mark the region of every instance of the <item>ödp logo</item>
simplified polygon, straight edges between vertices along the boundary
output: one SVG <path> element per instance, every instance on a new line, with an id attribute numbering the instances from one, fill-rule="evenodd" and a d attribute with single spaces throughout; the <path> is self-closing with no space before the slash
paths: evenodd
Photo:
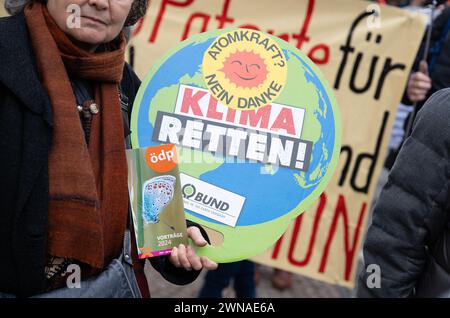
<path id="1" fill-rule="evenodd" d="M 174 145 L 168 144 L 170 145 L 163 145 L 160 147 L 158 147 L 158 152 L 154 150 L 157 147 L 148 147 L 146 154 L 146 160 L 149 167 L 153 170 L 160 173 L 167 172 L 175 168 L 177 163 L 176 154 L 176 149 Z"/>

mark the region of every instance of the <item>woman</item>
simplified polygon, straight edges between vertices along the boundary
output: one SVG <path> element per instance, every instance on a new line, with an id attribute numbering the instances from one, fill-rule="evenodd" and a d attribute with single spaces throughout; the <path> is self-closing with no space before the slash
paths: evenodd
<path id="1" fill-rule="evenodd" d="M 450 87 L 434 93 L 420 110 L 414 123 L 412 132 L 403 145 L 373 211 L 373 221 L 369 228 L 364 246 L 364 257 L 365 267 L 360 276 L 358 290 L 358 297 L 450 297 L 450 224 L 449 220 L 450 202 Z"/>
<path id="2" fill-rule="evenodd" d="M 142 17 L 147 7 L 147 0 L 28 0 L 6 0 L 5 6 L 13 16 L 0 20 L 0 163 L 2 167 L 0 176 L 0 295 L 32 296 L 59 291 L 66 297 L 68 268 L 75 263 L 81 270 L 82 280 L 94 284 L 107 277 L 117 258 L 128 259 L 124 249 L 128 224 L 128 201 L 125 144 L 129 147 L 129 115 L 140 81 L 124 61 L 125 39 L 122 30 Z M 152 265 L 169 281 L 184 285 L 194 280 L 202 268 L 215 269 L 218 265 L 208 259 L 198 257 L 190 246 L 181 245 L 172 251 L 171 257 L 152 259 Z M 131 249 L 141 294 L 148 297 L 147 283 L 143 279 L 142 267 L 136 259 L 136 246 Z M 198 246 L 207 245 L 205 232 L 196 225 L 188 228 L 189 235 Z M 97 297 L 124 295 L 119 293 L 100 294 L 88 294 Z"/>

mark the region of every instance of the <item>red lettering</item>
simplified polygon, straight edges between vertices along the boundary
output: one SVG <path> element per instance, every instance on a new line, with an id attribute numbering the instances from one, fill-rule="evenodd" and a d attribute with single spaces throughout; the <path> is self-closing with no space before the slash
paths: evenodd
<path id="1" fill-rule="evenodd" d="M 318 271 L 320 273 L 324 273 L 327 265 L 328 257 L 331 246 L 336 233 L 338 223 L 340 218 L 343 219 L 345 264 L 344 279 L 349 281 L 353 266 L 357 246 L 360 238 L 362 226 L 366 211 L 367 204 L 363 201 L 356 225 L 349 224 L 348 214 L 345 202 L 344 195 L 339 195 L 338 200 L 326 241 Z M 301 259 L 295 257 L 295 250 L 297 243 L 301 235 L 301 228 L 304 216 L 303 214 L 296 218 L 290 239 L 287 255 L 288 260 L 291 265 L 298 267 L 308 266 L 310 262 L 316 241 L 321 219 L 326 206 L 327 197 L 324 192 L 320 197 L 315 216 L 312 230 L 305 256 Z M 271 259 L 275 260 L 279 258 L 282 245 L 286 235 L 283 235 L 277 242 L 272 252 Z M 350 228 L 354 228 L 352 245 L 350 243 Z"/>
<path id="2" fill-rule="evenodd" d="M 204 97 L 207 93 L 208 92 L 203 91 L 199 91 L 193 95 L 193 90 L 190 88 L 186 88 L 184 92 L 184 94 L 181 107 L 181 112 L 184 113 L 188 114 L 190 109 L 191 109 L 193 114 L 197 116 L 203 116 L 202 112 L 199 105 L 199 100 Z"/>
<path id="3" fill-rule="evenodd" d="M 344 231 L 345 263 L 345 271 L 344 276 L 345 280 L 349 280 L 352 269 L 354 256 L 355 256 L 356 248 L 359 238 L 361 230 L 362 223 L 364 219 L 366 209 L 366 205 L 365 201 L 362 205 L 358 220 L 354 231 L 353 238 L 353 242 L 351 246 L 349 240 L 349 227 L 354 225 L 350 225 L 348 221 L 348 214 L 343 195 L 339 195 L 339 197 L 335 212 L 322 258 L 320 263 L 319 272 L 324 274 L 327 263 L 328 256 L 332 241 L 335 235 L 338 221 L 341 216 L 343 220 Z"/>
<path id="4" fill-rule="evenodd" d="M 319 64 L 327 64 L 329 60 L 330 54 L 330 49 L 327 45 L 323 44 L 320 44 L 312 48 L 308 54 L 308 56 L 314 63 Z M 321 51 L 319 50 L 323 51 L 323 57 L 321 58 L 316 57 L 316 52 Z"/>
<path id="5" fill-rule="evenodd" d="M 276 131 L 283 129 L 289 134 L 294 135 L 296 134 L 293 117 L 292 110 L 288 108 L 283 108 L 278 115 L 276 119 L 271 128 L 271 130 Z M 267 107 L 263 107 L 263 109 L 265 108 Z"/>
<path id="6" fill-rule="evenodd" d="M 312 255 L 313 250 L 319 226 L 319 223 L 325 207 L 327 198 L 325 193 L 322 193 L 320 197 L 318 207 L 316 211 L 316 215 L 314 221 L 313 228 L 309 242 L 308 249 L 305 256 L 303 260 L 298 260 L 294 258 L 295 246 L 298 239 L 303 217 L 303 214 L 297 217 L 294 227 L 293 233 L 291 239 L 288 255 L 288 260 L 292 265 L 301 267 L 306 266 L 309 262 Z"/>
<path id="7" fill-rule="evenodd" d="M 216 99 L 211 97 L 209 103 L 209 105 L 207 113 L 207 117 L 212 119 L 221 120 L 222 120 L 223 114 L 223 113 L 217 111 L 217 106 L 218 102 Z"/>
<path id="8" fill-rule="evenodd" d="M 267 105 L 267 106 L 260 108 L 256 110 L 242 111 L 240 117 L 240 124 L 243 125 L 248 125 L 248 124 L 253 127 L 259 127 L 265 129 L 269 128 L 268 127 L 271 111 L 271 105 Z"/>
<path id="9" fill-rule="evenodd" d="M 170 4 L 171 5 L 175 7 L 186 7 L 192 4 L 194 0 L 186 0 L 182 1 L 170 0 L 162 0 L 162 3 L 159 9 L 153 29 L 151 34 L 149 40 L 150 43 L 154 43 L 156 40 L 160 26 L 166 11 L 166 6 L 167 8 Z"/>
<path id="10" fill-rule="evenodd" d="M 293 38 L 297 40 L 297 44 L 295 45 L 300 51 L 302 47 L 304 42 L 308 42 L 311 40 L 310 39 L 307 34 L 308 33 L 308 29 L 311 21 L 312 14 L 314 10 L 315 0 L 308 0 L 307 10 L 306 12 L 306 16 L 299 34 L 293 34 Z"/>
<path id="11" fill-rule="evenodd" d="M 315 0 L 308 0 L 307 5 L 305 18 L 300 28 L 299 33 L 295 33 L 291 36 L 287 33 L 276 34 L 275 30 L 268 30 L 267 33 L 274 35 L 288 42 L 293 38 L 294 44 L 298 49 L 302 49 L 305 43 L 308 43 L 312 40 L 308 34 L 315 6 Z M 181 8 L 191 6 L 195 0 L 162 0 L 161 4 L 157 13 L 154 25 L 149 38 L 149 43 L 154 43 L 157 39 L 162 22 L 165 17 L 166 12 L 169 7 L 177 7 Z M 180 40 L 184 40 L 191 35 L 194 23 L 199 23 L 199 32 L 204 32 L 208 30 L 212 15 L 201 12 L 194 12 L 188 18 L 185 24 Z M 328 45 L 321 43 L 312 47 L 307 54 L 312 61 L 317 64 L 325 64 L 329 62 L 330 56 L 330 49 Z M 214 16 L 219 29 L 226 27 L 230 24 L 236 23 L 235 19 L 229 15 L 231 0 L 223 0 L 222 9 L 221 13 Z M 260 26 L 250 23 L 243 23 L 237 27 L 254 30 L 261 30 Z M 142 31 L 144 19 L 141 19 L 133 32 L 133 37 Z"/>
<path id="12" fill-rule="evenodd" d="M 299 34 L 293 34 L 292 38 L 297 40 L 296 47 L 301 50 L 304 43 L 310 42 L 310 38 L 308 35 L 308 31 L 311 21 L 312 16 L 314 9 L 315 4 L 315 0 L 308 0 L 308 3 L 306 12 L 306 16 L 302 26 Z M 329 60 L 330 50 L 328 46 L 324 44 L 320 44 L 315 46 L 309 51 L 308 56 L 314 63 L 319 64 L 326 64 Z M 323 58 L 317 58 L 315 54 L 318 50 L 323 50 Z"/>
<path id="13" fill-rule="evenodd" d="M 222 13 L 221 15 L 216 15 L 216 17 L 215 17 L 218 23 L 218 27 L 216 28 L 220 29 L 224 28 L 226 23 L 232 23 L 236 20 L 232 19 L 234 18 L 228 17 L 229 6 L 230 4 L 230 0 L 225 0 L 224 3 Z"/>
<path id="14" fill-rule="evenodd" d="M 249 29 L 258 31 L 260 30 L 257 26 L 250 24 L 244 24 L 242 25 L 237 28 Z"/>
<path id="15" fill-rule="evenodd" d="M 283 240 L 285 236 L 286 235 L 284 235 L 280 237 L 280 238 L 277 242 L 272 253 L 272 254 L 271 258 L 275 260 L 276 258 L 277 260 L 280 251 Z"/>
<path id="16" fill-rule="evenodd" d="M 182 37 L 182 41 L 188 38 L 190 32 L 191 26 L 193 21 L 198 18 L 203 19 L 202 27 L 201 28 L 199 33 L 205 32 L 207 29 L 208 24 L 210 20 L 211 16 L 203 13 L 193 13 L 189 18 L 186 24 Z"/>
<path id="17" fill-rule="evenodd" d="M 237 110 L 229 108 L 227 112 L 226 121 L 233 123 L 234 123 L 235 119 L 236 111 Z"/>

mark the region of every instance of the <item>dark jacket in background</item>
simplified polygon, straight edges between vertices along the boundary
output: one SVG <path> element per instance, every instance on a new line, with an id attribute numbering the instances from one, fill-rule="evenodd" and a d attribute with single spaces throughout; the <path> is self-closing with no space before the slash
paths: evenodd
<path id="1" fill-rule="evenodd" d="M 419 102 L 414 105 L 415 109 L 415 113 L 410 113 L 404 123 L 405 134 L 409 134 L 406 130 L 411 116 L 415 116 L 430 96 L 439 90 L 450 87 L 450 7 L 446 7 L 438 17 L 434 20 L 430 41 L 430 47 L 427 60 L 429 67 L 429 75 L 432 81 L 432 87 L 428 92 L 424 101 Z M 417 72 L 419 68 L 419 63 L 424 57 L 425 45 L 427 34 L 426 31 L 422 43 L 415 60 L 411 73 Z M 389 171 L 392 167 L 398 154 L 399 149 L 392 149 L 389 152 L 384 165 Z M 407 86 L 405 89 L 402 100 L 402 104 L 413 106 L 414 103 L 407 97 Z M 404 139 L 408 136 L 404 135 Z"/>
<path id="2" fill-rule="evenodd" d="M 372 223 L 369 228 L 364 246 L 365 269 L 372 264 L 379 266 L 381 277 L 381 288 L 369 288 L 367 281 L 373 282 L 373 267 L 368 273 L 364 268 L 359 278 L 358 297 L 407 297 L 412 295 L 417 284 L 425 273 L 431 254 L 448 276 L 450 272 L 450 246 L 441 246 L 435 251 L 437 241 L 442 243 L 443 234 L 449 231 L 448 222 L 450 203 L 450 89 L 444 89 L 434 94 L 426 103 L 418 113 L 411 136 L 407 139 L 402 147 L 374 209 Z"/>
<path id="3" fill-rule="evenodd" d="M 432 81 L 432 86 L 427 95 L 425 100 L 417 104 L 417 110 L 419 110 L 430 96 L 439 90 L 450 87 L 450 7 L 446 7 L 442 12 L 434 21 L 430 42 L 430 49 L 428 55 L 427 61 L 429 68 L 429 75 Z M 419 63 L 423 58 L 425 48 L 426 36 L 426 32 L 413 66 L 412 73 L 417 72 L 419 68 Z M 402 102 L 407 105 L 412 105 L 413 103 L 408 98 L 405 91 Z"/>
<path id="4" fill-rule="evenodd" d="M 53 120 L 50 101 L 40 82 L 23 14 L 0 19 L 0 252 L 0 293 L 13 294 L 20 296 L 29 296 L 42 292 L 45 287 L 45 272 L 48 202 L 49 193 L 48 166 L 48 153 L 51 145 Z M 169 263 L 167 257 L 152 258 L 152 265 L 168 280 L 176 284 L 186 284 L 192 282 L 199 275 L 198 271 L 189 272 L 176 268 Z M 140 84 L 140 80 L 127 64 L 124 70 L 124 78 L 121 83 L 122 93 L 128 98 L 129 108 L 123 107 L 125 135 L 129 134 L 129 121 L 131 114 L 131 107 Z"/>

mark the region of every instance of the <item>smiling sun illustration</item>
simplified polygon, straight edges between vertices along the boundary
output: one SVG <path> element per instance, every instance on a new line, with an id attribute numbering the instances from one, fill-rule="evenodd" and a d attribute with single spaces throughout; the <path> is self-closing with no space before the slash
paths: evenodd
<path id="1" fill-rule="evenodd" d="M 205 86 L 217 101 L 230 108 L 238 110 L 253 109 L 263 107 L 276 100 L 283 90 L 287 80 L 288 64 L 283 51 L 277 42 L 277 38 L 259 31 L 251 31 L 244 29 L 235 29 L 219 35 L 204 53 L 202 63 L 202 70 Z M 280 88 L 274 91 L 274 87 Z"/>
<path id="2" fill-rule="evenodd" d="M 252 51 L 236 51 L 226 58 L 223 68 L 219 70 L 224 73 L 225 77 L 232 83 L 234 83 L 237 87 L 250 88 L 256 87 L 264 83 L 267 77 L 268 71 L 263 59 L 260 55 Z"/>

